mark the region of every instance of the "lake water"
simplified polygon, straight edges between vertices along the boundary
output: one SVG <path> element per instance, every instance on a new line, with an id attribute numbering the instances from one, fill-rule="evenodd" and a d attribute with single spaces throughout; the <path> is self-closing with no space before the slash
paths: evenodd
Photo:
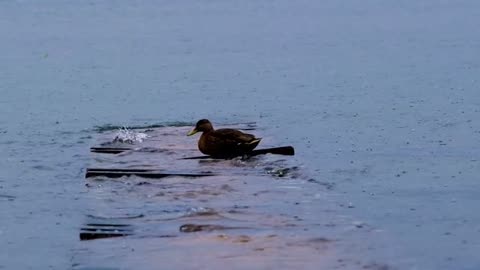
<path id="1" fill-rule="evenodd" d="M 480 151 L 480 36 L 478 32 L 480 2 L 471 0 L 367 1 L 273 1 L 135 1 L 124 3 L 113 1 L 75 1 L 0 1 L 0 202 L 0 269 L 108 269 L 197 268 L 224 269 L 226 265 L 235 269 L 269 268 L 342 269 L 480 269 L 480 216 L 478 212 Z M 95 202 L 116 198 L 115 184 L 107 185 L 108 192 L 100 194 L 85 185 L 84 172 L 92 158 L 88 151 L 96 141 L 98 131 L 111 125 L 144 126 L 155 124 L 184 128 L 205 117 L 221 124 L 255 122 L 264 135 L 280 145 L 295 145 L 297 155 L 289 160 L 303 170 L 300 179 L 252 181 L 232 198 L 265 215 L 296 216 L 310 226 L 308 230 L 269 227 L 268 232 L 255 232 L 256 241 L 270 243 L 269 234 L 281 234 L 285 240 L 272 243 L 272 249 L 264 254 L 250 253 L 236 245 L 202 239 L 210 234 L 193 234 L 180 243 L 170 239 L 131 237 L 80 242 L 77 234 L 86 217 L 102 207 Z M 320 249 L 291 244 L 304 235 L 322 241 Z M 247 194 L 284 187 L 281 195 L 273 193 L 258 201 Z M 228 197 L 220 196 L 218 203 L 229 204 Z M 286 203 L 300 201 L 301 208 Z M 142 197 L 131 201 L 141 203 Z"/>

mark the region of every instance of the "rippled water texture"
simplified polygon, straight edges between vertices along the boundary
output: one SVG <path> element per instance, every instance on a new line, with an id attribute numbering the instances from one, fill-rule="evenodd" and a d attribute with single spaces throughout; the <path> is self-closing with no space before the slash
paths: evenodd
<path id="1" fill-rule="evenodd" d="M 479 112 L 480 37 L 478 33 L 479 1 L 376 1 L 309 1 L 138 1 L 123 3 L 112 1 L 26 1 L 0 1 L 0 212 L 0 269 L 231 269 L 479 269 L 480 219 L 477 209 L 479 193 Z M 222 176 L 186 179 L 173 177 L 158 181 L 135 178 L 85 180 L 86 168 L 93 165 L 163 164 L 155 151 L 140 153 L 146 159 L 120 154 L 119 159 L 88 153 L 90 148 L 126 125 L 141 130 L 162 128 L 182 133 L 203 117 L 220 126 L 256 122 L 254 132 L 265 138 L 265 146 L 295 145 L 296 157 L 264 156 L 245 161 L 175 163 L 171 169 L 196 167 L 221 168 Z M 106 221 L 126 225 L 130 236 L 80 242 L 80 229 Z M 171 143 L 170 149 L 177 147 L 195 152 L 196 138 L 181 137 L 183 141 Z M 289 167 L 285 177 L 270 173 Z"/>

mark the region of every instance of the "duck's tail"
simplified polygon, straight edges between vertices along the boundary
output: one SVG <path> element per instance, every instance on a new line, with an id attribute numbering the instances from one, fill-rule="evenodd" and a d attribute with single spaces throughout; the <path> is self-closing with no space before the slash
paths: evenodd
<path id="1" fill-rule="evenodd" d="M 250 140 L 252 141 L 245 143 L 249 145 L 254 144 L 258 144 L 261 140 L 263 138 L 256 138 L 252 140 Z"/>

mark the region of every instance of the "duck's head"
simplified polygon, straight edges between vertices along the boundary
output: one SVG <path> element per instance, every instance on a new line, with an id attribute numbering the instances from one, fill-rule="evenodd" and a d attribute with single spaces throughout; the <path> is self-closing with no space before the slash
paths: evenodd
<path id="1" fill-rule="evenodd" d="M 200 119 L 196 124 L 195 128 L 190 131 L 187 135 L 188 136 L 190 136 L 195 134 L 198 132 L 208 132 L 213 130 L 213 127 L 210 121 L 206 119 Z"/>

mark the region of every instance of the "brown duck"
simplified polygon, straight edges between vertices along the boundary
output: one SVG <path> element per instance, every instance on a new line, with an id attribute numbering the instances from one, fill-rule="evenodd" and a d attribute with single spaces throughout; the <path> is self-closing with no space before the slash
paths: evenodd
<path id="1" fill-rule="evenodd" d="M 218 158 L 227 158 L 246 155 L 254 149 L 260 142 L 261 138 L 257 138 L 251 134 L 244 133 L 238 130 L 232 129 L 221 129 L 215 130 L 210 121 L 206 119 L 202 119 L 197 122 L 195 128 L 186 135 L 190 136 L 195 134 L 198 132 L 203 132 L 198 142 L 198 149 L 204 154 Z"/>

